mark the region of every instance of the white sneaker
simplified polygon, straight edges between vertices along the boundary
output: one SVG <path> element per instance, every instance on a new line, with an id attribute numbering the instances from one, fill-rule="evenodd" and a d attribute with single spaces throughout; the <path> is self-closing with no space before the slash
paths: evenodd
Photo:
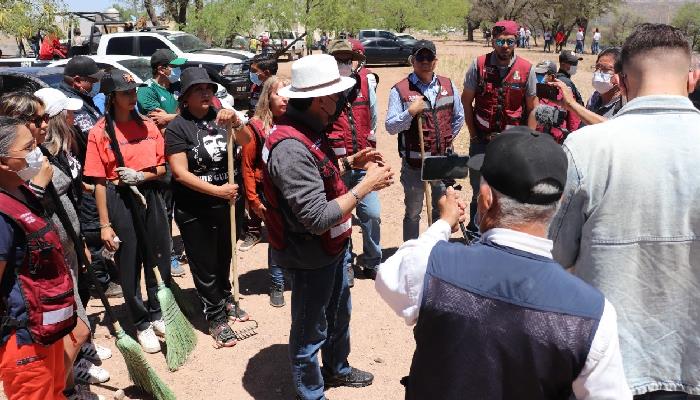
<path id="1" fill-rule="evenodd" d="M 137 337 L 138 341 L 141 345 L 144 352 L 149 353 L 156 353 L 161 350 L 160 343 L 155 333 L 152 325 L 147 328 L 147 329 L 137 332 Z"/>
<path id="2" fill-rule="evenodd" d="M 81 385 L 75 385 L 75 391 L 71 396 L 67 396 L 67 400 L 105 400 L 105 397 L 94 393 L 89 391 L 89 388 Z"/>
<path id="3" fill-rule="evenodd" d="M 101 365 L 101 361 L 108 359 L 112 357 L 112 351 L 108 348 L 90 342 L 86 342 L 81 346 L 80 353 L 82 356 L 87 358 L 95 364 L 97 365 Z"/>
<path id="4" fill-rule="evenodd" d="M 158 319 L 160 320 L 153 321 L 151 324 L 156 335 L 160 336 L 161 337 L 165 337 L 166 327 L 163 319 Z"/>
<path id="5" fill-rule="evenodd" d="M 75 379 L 80 382 L 90 384 L 104 383 L 110 379 L 109 373 L 104 369 L 94 365 L 87 359 L 83 358 L 75 365 L 73 371 Z"/>

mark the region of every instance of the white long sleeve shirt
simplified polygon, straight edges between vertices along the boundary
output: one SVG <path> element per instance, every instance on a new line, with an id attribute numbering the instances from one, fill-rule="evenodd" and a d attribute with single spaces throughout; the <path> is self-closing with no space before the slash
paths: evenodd
<path id="1" fill-rule="evenodd" d="M 445 220 L 438 220 L 417 239 L 405 242 L 396 253 L 380 265 L 374 286 L 379 294 L 390 307 L 410 325 L 414 325 L 417 321 L 421 303 L 425 276 L 430 252 L 437 242 L 448 240 L 451 234 L 451 228 Z M 626 400 L 633 398 L 625 378 L 619 346 L 615 308 L 606 299 L 602 316 L 583 369 L 572 385 L 573 392 L 578 400 Z M 484 233 L 481 240 L 551 258 L 552 241 L 513 230 L 497 228 Z"/>

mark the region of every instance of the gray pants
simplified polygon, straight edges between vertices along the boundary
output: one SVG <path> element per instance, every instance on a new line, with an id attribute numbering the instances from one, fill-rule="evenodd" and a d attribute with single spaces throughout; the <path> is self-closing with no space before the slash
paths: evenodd
<path id="1" fill-rule="evenodd" d="M 405 241 L 417 238 L 419 235 L 419 227 L 425 194 L 423 181 L 421 179 L 421 169 L 410 167 L 404 159 L 402 163 L 400 180 L 404 189 L 404 194 L 405 212 L 403 222 L 403 240 Z M 432 217 L 433 221 L 439 220 L 440 215 L 438 207 L 438 201 L 446 191 L 445 185 L 440 181 L 431 181 L 432 195 L 432 206 L 433 204 Z"/>

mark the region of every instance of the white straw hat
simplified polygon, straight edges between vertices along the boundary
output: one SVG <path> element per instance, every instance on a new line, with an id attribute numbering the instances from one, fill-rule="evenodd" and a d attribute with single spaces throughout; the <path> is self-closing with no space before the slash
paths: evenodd
<path id="1" fill-rule="evenodd" d="M 340 76 L 337 64 L 335 58 L 329 55 L 310 55 L 296 61 L 292 65 L 291 71 L 292 77 L 290 86 L 279 89 L 278 94 L 279 96 L 291 98 L 310 98 L 326 96 L 344 91 L 354 86 L 356 82 L 354 78 Z"/>
<path id="2" fill-rule="evenodd" d="M 64 93 L 59 90 L 52 88 L 43 88 L 36 91 L 34 94 L 41 99 L 45 106 L 45 113 L 52 117 L 65 110 L 75 111 L 81 109 L 83 105 L 83 101 L 81 99 L 71 98 L 67 97 Z"/>

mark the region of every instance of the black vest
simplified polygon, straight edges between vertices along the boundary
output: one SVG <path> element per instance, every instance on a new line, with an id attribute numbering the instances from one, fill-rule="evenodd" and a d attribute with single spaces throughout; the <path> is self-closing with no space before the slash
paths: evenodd
<path id="1" fill-rule="evenodd" d="M 489 243 L 482 243 L 470 246 L 441 242 L 435 246 L 429 258 L 420 313 L 414 332 L 416 347 L 407 386 L 406 399 L 415 400 L 435 399 L 494 400 L 506 399 L 529 400 L 567 400 L 572 392 L 572 384 L 583 368 L 604 307 L 604 297 L 600 292 L 567 272 L 553 260 L 518 250 Z"/>

